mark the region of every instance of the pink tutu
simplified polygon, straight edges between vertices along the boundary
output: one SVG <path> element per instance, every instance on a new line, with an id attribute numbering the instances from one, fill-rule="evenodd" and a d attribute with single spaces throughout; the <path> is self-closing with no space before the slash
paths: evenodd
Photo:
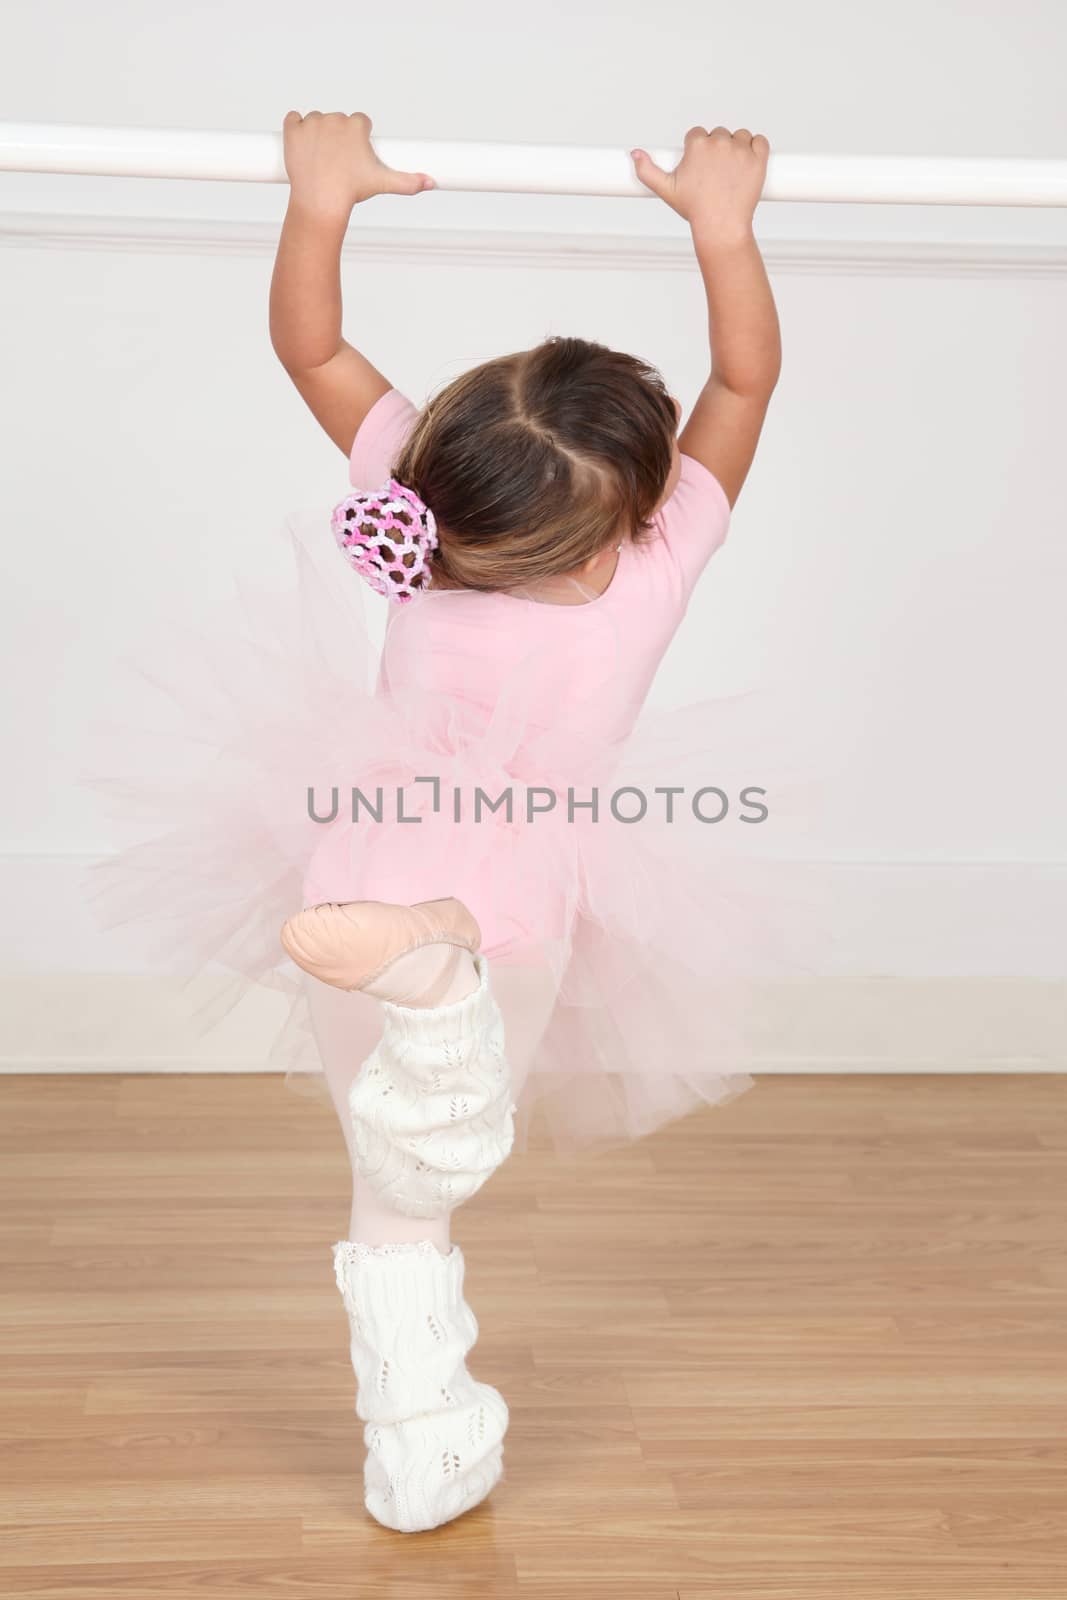
<path id="1" fill-rule="evenodd" d="M 155 832 L 91 868 L 90 895 L 105 926 L 135 925 L 144 944 L 177 972 L 226 971 L 233 978 L 226 1005 L 255 983 L 286 993 L 290 1009 L 266 1065 L 285 1067 L 293 1086 L 327 1086 L 343 1119 L 349 1084 L 378 1036 L 377 1003 L 308 980 L 283 954 L 278 929 L 300 905 L 368 898 L 409 903 L 454 894 L 474 911 L 506 1029 L 516 1086 L 516 1149 L 526 1148 L 535 1111 L 556 1150 L 568 1152 L 637 1139 L 700 1106 L 728 1099 L 750 1085 L 754 1027 L 773 981 L 814 971 L 819 916 L 790 864 L 761 850 L 779 818 L 812 805 L 779 738 L 785 725 L 802 732 L 770 694 L 701 700 L 676 710 L 643 710 L 631 729 L 605 715 L 613 684 L 633 670 L 633 641 L 610 606 L 550 626 L 596 626 L 595 648 L 578 668 L 567 652 L 479 633 L 499 596 L 431 590 L 391 613 L 380 663 L 369 636 L 363 608 L 379 604 L 337 558 L 324 516 L 288 520 L 295 585 L 282 593 L 243 583 L 243 626 L 225 636 L 175 629 L 175 647 L 153 640 L 142 736 L 131 746 L 130 728 L 99 731 L 89 782 L 128 803 Z M 469 652 L 470 695 L 459 695 L 443 653 L 422 646 L 429 635 Z"/>

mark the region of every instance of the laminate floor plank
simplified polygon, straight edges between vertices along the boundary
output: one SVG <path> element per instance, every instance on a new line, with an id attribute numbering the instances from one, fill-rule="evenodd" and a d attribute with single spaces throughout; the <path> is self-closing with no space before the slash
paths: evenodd
<path id="1" fill-rule="evenodd" d="M 404 1537 L 377 1526 L 361 1506 L 362 1439 L 330 1246 L 346 1232 L 350 1179 L 343 1141 L 327 1101 L 294 1093 L 274 1074 L 104 1075 L 0 1077 L 0 1518 L 0 1593 L 12 1600 L 247 1600 L 252 1593 L 329 1600 L 1065 1600 L 1067 1584 L 1067 1078 L 1047 1075 L 773 1077 L 724 1107 L 696 1114 L 627 1149 L 563 1160 L 537 1138 L 452 1218 L 480 1331 L 471 1370 L 503 1391 L 511 1409 L 505 1477 L 486 1504 L 434 1533 Z"/>

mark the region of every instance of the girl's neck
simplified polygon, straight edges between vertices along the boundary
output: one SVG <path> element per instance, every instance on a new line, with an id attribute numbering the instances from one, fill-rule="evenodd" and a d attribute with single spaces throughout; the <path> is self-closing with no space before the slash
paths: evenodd
<path id="1" fill-rule="evenodd" d="M 535 585 L 526 586 L 526 592 L 533 598 L 556 604 L 582 604 L 600 596 L 610 585 L 618 563 L 620 546 L 608 546 L 589 562 L 574 570 L 545 579 Z"/>

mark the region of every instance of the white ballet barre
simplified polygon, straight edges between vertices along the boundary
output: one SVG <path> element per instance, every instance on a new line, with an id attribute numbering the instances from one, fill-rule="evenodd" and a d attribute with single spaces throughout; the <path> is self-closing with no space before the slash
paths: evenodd
<path id="1" fill-rule="evenodd" d="M 1067 206 L 1067 160 L 1018 158 L 771 154 L 762 199 L 793 201 L 971 205 Z M 228 132 L 34 123 L 0 123 L 0 170 L 117 176 L 285 183 L 282 132 Z M 628 150 L 577 146 L 372 138 L 380 159 L 393 168 L 431 173 L 440 190 L 587 195 L 652 198 L 636 177 Z M 668 171 L 680 159 L 681 149 L 650 148 L 653 159 Z"/>

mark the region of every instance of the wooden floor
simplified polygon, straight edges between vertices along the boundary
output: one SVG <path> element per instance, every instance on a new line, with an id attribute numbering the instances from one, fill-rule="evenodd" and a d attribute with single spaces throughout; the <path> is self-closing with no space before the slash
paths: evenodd
<path id="1" fill-rule="evenodd" d="M 471 1370 L 501 1388 L 511 1407 L 505 1479 L 483 1506 L 432 1534 L 396 1535 L 362 1510 L 360 1424 L 329 1248 L 347 1225 L 347 1166 L 333 1113 L 268 1076 L 0 1078 L 4 1428 L 0 1594 L 11 1597 L 351 1600 L 505 1600 L 511 1596 L 584 1600 L 1035 1600 L 1067 1593 L 1067 1077 L 767 1078 L 730 1106 L 690 1118 L 620 1154 L 564 1164 L 538 1152 L 512 1158 L 453 1222 L 468 1259 L 467 1294 L 482 1326 Z"/>

